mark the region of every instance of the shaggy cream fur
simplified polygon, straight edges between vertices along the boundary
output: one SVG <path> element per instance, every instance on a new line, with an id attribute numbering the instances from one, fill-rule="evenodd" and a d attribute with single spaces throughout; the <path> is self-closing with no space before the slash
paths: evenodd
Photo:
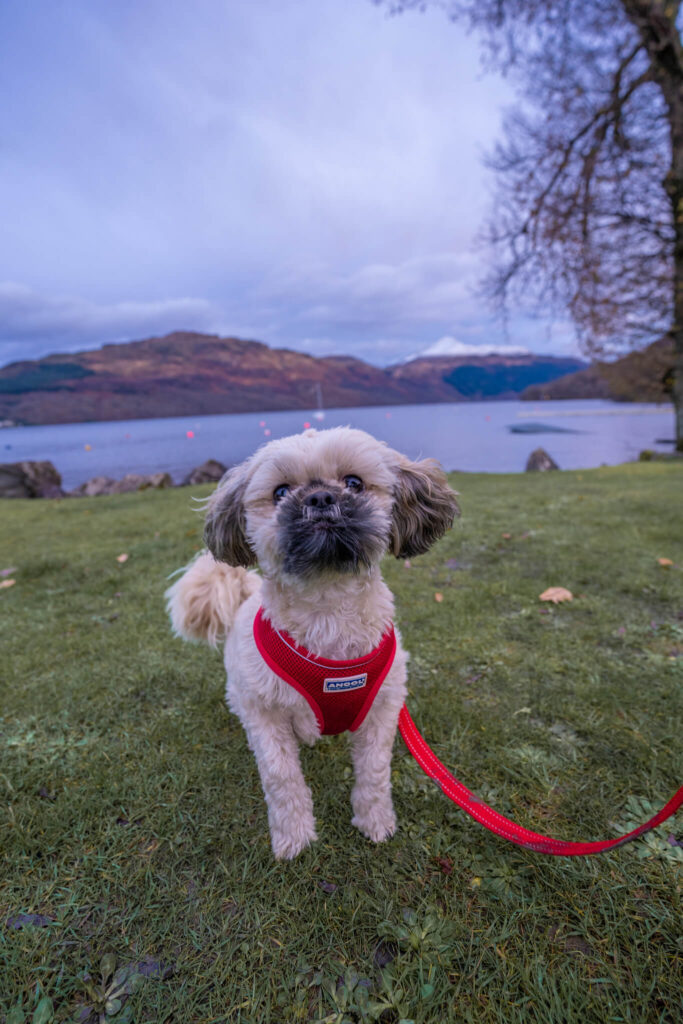
<path id="1" fill-rule="evenodd" d="M 267 804 L 272 846 L 275 858 L 293 858 L 316 839 L 312 798 L 301 769 L 297 745 L 302 742 L 311 745 L 320 737 L 317 722 L 307 700 L 270 670 L 256 648 L 251 627 L 260 604 L 271 624 L 320 657 L 340 660 L 358 658 L 375 647 L 393 619 L 393 598 L 381 576 L 378 561 L 387 550 L 401 558 L 423 552 L 450 527 L 459 511 L 455 497 L 438 465 L 430 459 L 415 464 L 360 430 L 336 428 L 319 432 L 313 430 L 269 443 L 225 476 L 208 502 L 205 537 L 209 550 L 200 554 L 166 593 L 173 629 L 181 637 L 224 643 L 228 706 L 239 716 L 256 759 Z M 397 656 L 361 727 L 349 737 L 356 781 L 352 793 L 353 824 L 368 838 L 378 843 L 395 833 L 396 821 L 391 798 L 390 763 L 398 716 L 406 695 L 406 656 L 397 630 Z M 353 543 L 316 564 L 314 543 L 307 547 L 308 535 L 317 530 L 346 530 Z M 294 559 L 291 550 L 294 526 L 301 549 Z M 246 568 L 258 563 L 261 575 Z"/>

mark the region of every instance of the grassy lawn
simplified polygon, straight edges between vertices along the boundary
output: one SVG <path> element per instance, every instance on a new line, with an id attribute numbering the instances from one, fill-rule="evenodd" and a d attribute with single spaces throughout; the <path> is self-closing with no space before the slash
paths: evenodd
<path id="1" fill-rule="evenodd" d="M 240 725 L 223 706 L 223 665 L 219 653 L 172 639 L 161 601 L 168 574 L 188 560 L 200 546 L 201 524 L 184 489 L 92 499 L 3 503 L 0 569 L 15 567 L 15 585 L 0 590 L 0 1021 L 93 1021 L 104 974 L 132 993 L 101 1010 L 106 1022 L 398 1022 L 670 1022 L 681 1020 L 682 965 L 681 816 L 646 839 L 593 859 L 561 859 L 532 854 L 496 838 L 464 816 L 427 780 L 397 738 L 393 775 L 400 830 L 390 843 L 374 847 L 350 826 L 350 767 L 345 737 L 328 738 L 302 755 L 316 804 L 320 841 L 292 864 L 272 861 L 260 783 Z M 463 519 L 438 546 L 408 567 L 387 559 L 385 568 L 411 664 L 410 712 L 442 760 L 485 799 L 529 827 L 573 840 L 611 837 L 666 801 L 683 779 L 683 466 L 654 463 L 578 472 L 502 476 L 454 475 L 463 506 Z M 537 595 L 556 584 L 574 592 L 572 604 L 541 605 Z"/>

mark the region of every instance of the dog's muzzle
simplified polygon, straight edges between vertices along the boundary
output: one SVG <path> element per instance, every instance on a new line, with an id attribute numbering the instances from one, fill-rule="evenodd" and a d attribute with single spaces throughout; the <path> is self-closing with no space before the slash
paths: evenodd
<path id="1" fill-rule="evenodd" d="M 364 566 L 368 567 L 385 551 L 388 540 L 385 519 L 374 512 L 369 499 L 365 494 L 353 495 L 324 484 L 315 483 L 304 493 L 291 493 L 282 502 L 278 514 L 279 545 L 283 556 L 283 570 L 289 574 L 303 576 L 320 571 L 354 572 Z"/>

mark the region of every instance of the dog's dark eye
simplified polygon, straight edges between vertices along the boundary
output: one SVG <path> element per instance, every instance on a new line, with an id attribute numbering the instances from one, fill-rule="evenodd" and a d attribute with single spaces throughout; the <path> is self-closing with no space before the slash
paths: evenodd
<path id="1" fill-rule="evenodd" d="M 348 475 L 343 478 L 343 481 L 347 488 L 353 491 L 358 492 L 362 491 L 364 487 L 363 481 L 356 475 Z"/>
<path id="2" fill-rule="evenodd" d="M 283 499 L 290 489 L 290 485 L 286 484 L 282 484 L 275 488 L 273 495 L 273 499 L 276 503 Z"/>

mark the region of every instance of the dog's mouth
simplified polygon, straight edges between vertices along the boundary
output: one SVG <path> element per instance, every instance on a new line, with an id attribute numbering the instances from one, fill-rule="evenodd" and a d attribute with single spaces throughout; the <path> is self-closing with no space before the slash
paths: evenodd
<path id="1" fill-rule="evenodd" d="M 369 567 L 382 556 L 388 542 L 387 527 L 383 516 L 378 515 L 367 495 L 347 495 L 342 493 L 327 503 L 316 505 L 307 504 L 304 496 L 293 495 L 282 502 L 278 515 L 278 532 L 284 572 L 300 576 L 311 575 L 319 571 L 356 572 L 363 567 Z"/>
<path id="2" fill-rule="evenodd" d="M 323 527 L 337 523 L 341 523 L 343 519 L 342 510 L 338 504 L 334 504 L 321 508 L 316 508 L 309 506 L 303 506 L 302 510 L 302 518 L 313 527 Z"/>

